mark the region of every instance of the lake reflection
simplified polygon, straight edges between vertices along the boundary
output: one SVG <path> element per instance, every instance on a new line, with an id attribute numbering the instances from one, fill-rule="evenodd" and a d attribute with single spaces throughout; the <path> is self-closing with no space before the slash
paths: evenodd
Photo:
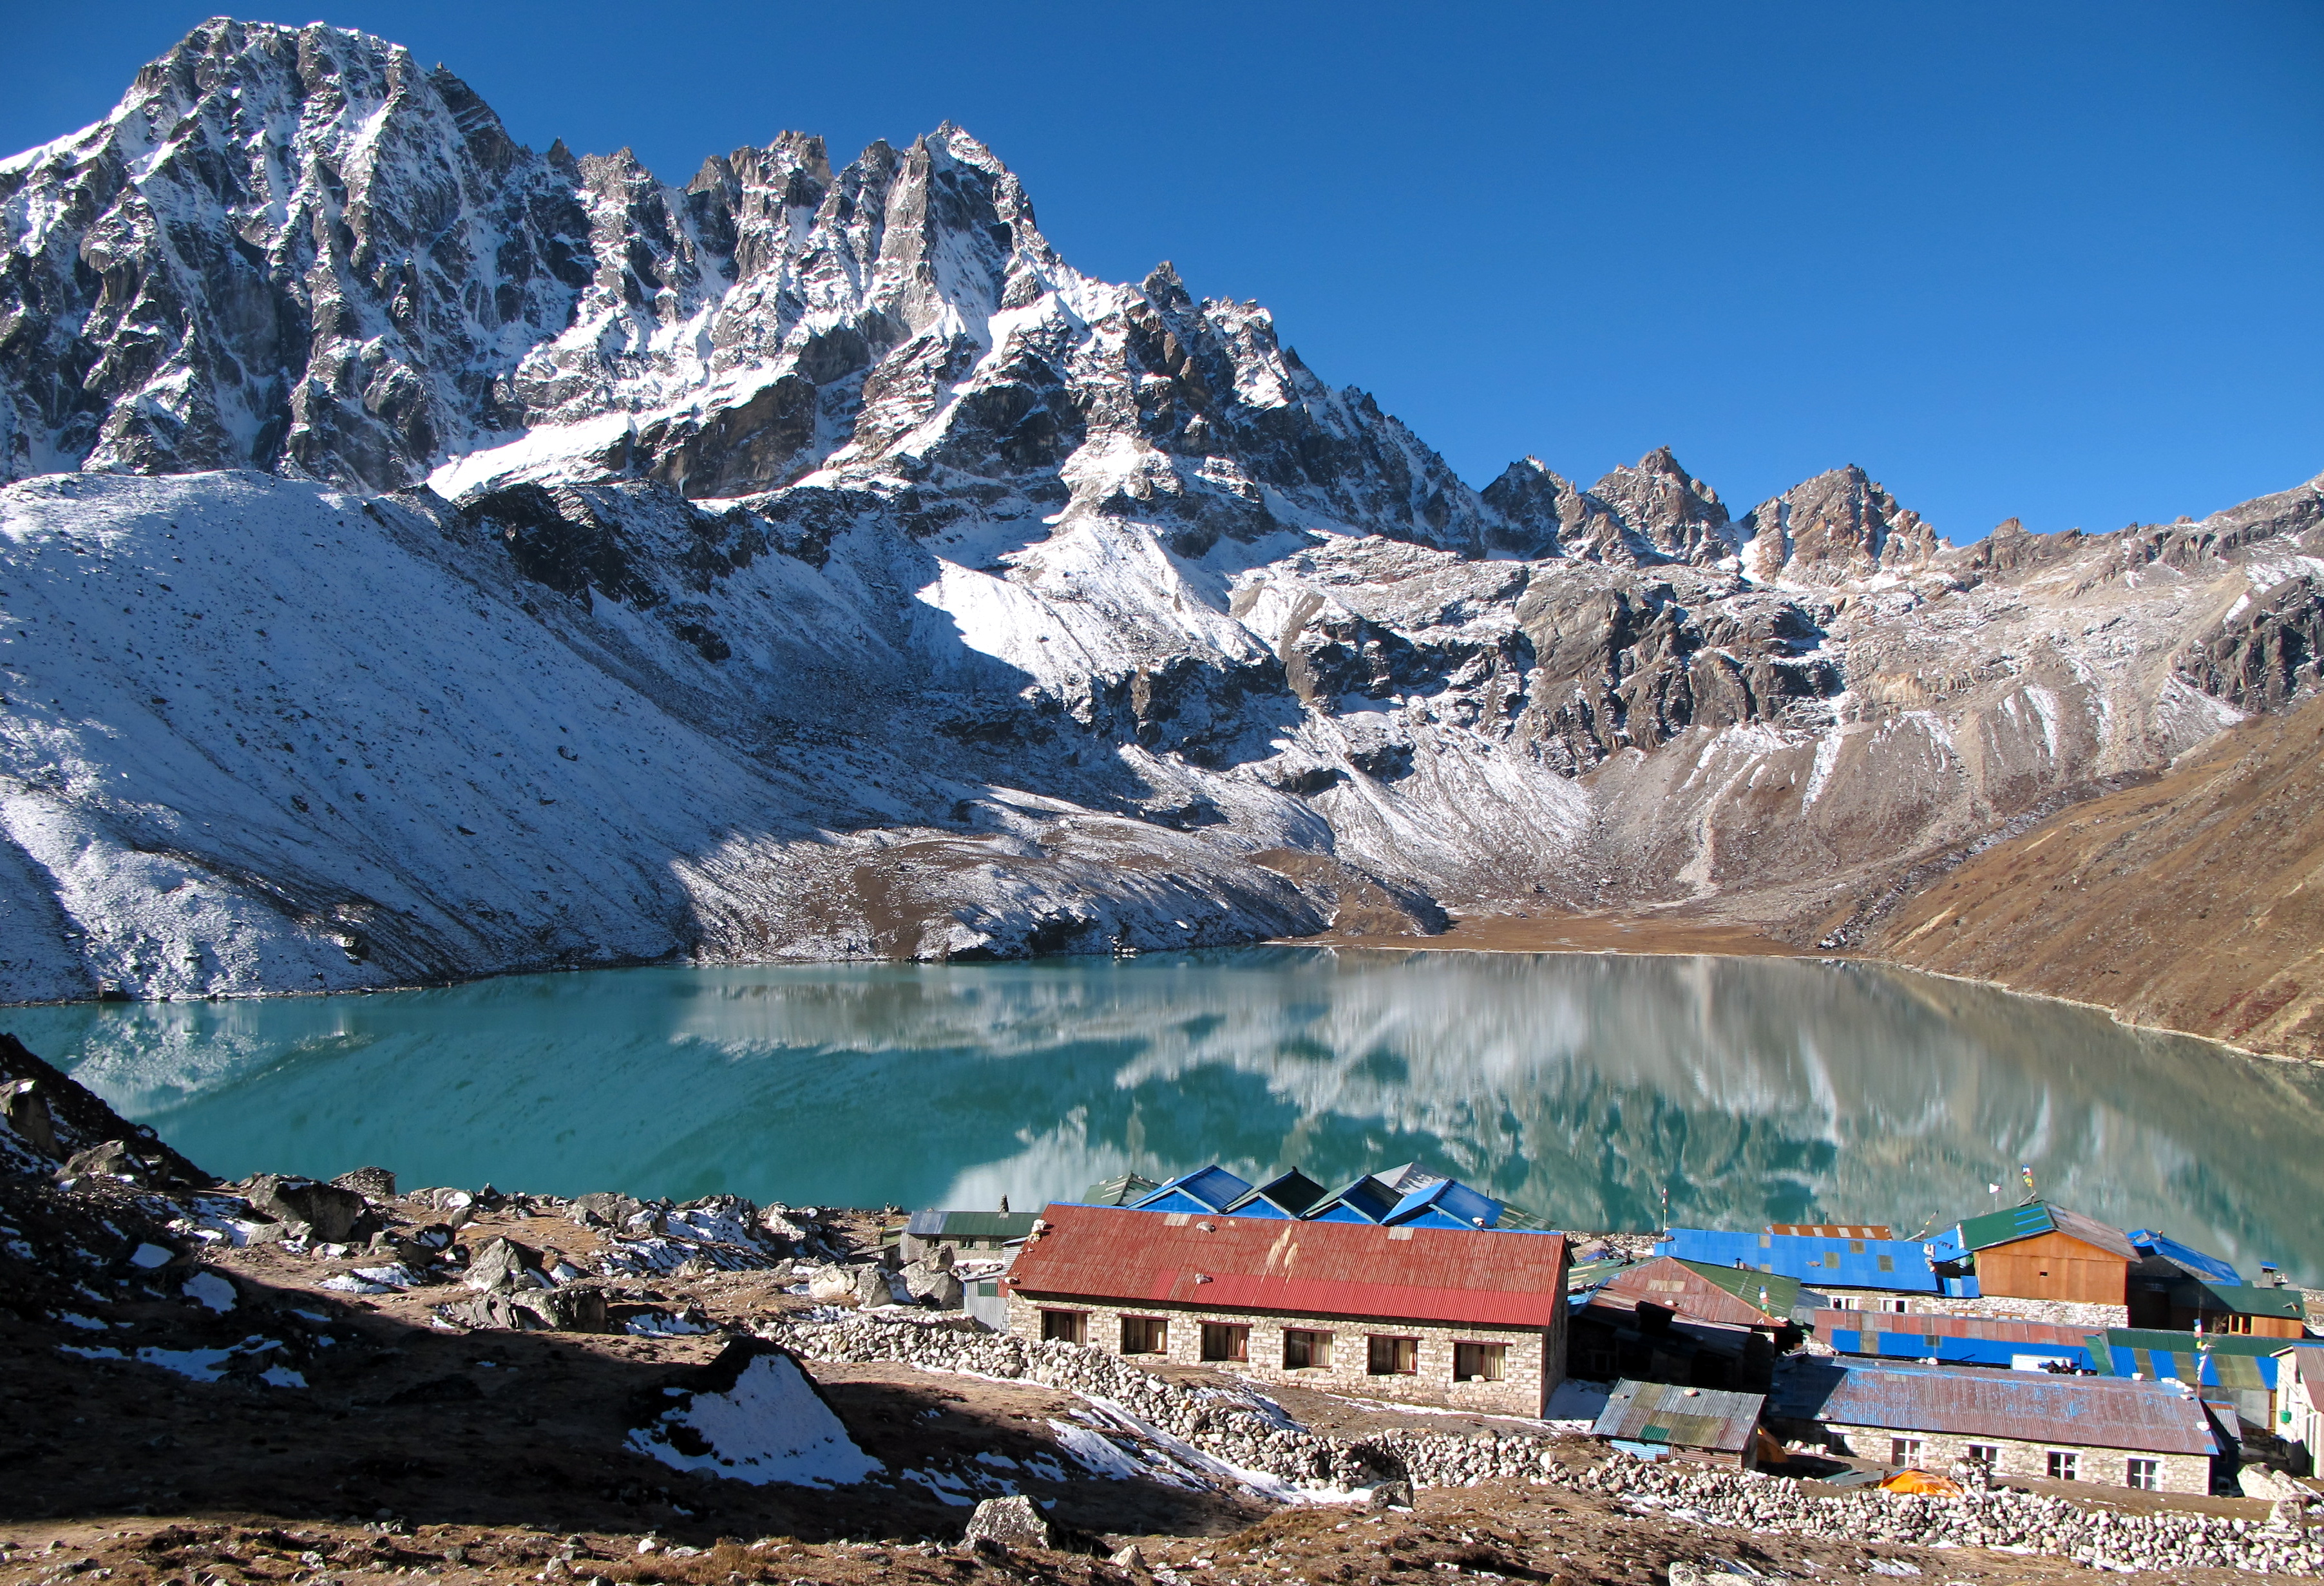
<path id="1" fill-rule="evenodd" d="M 2324 1073 L 2119 1027 L 2092 1011 L 1896 972 L 1784 960 L 1265 950 L 1001 965 L 652 968 L 503 980 L 441 991 L 255 1002 L 9 1009 L 0 1023 L 214 1171 L 334 1173 L 375 1161 L 404 1181 L 690 1196 L 722 1190 L 798 1203 L 1034 1205 L 1125 1169 L 1159 1177 L 1217 1157 L 1248 1176 L 1295 1163 L 1326 1182 L 1415 1157 L 1577 1229 L 1654 1227 L 1665 1186 L 1674 1221 L 1750 1226 L 1770 1221 L 1890 1222 L 1903 1233 L 2014 1199 L 2016 1165 L 2032 1163 L 2045 1195 L 2123 1225 L 2160 1227 L 2251 1268 L 2270 1259 L 2311 1282 L 2324 1276 Z"/>

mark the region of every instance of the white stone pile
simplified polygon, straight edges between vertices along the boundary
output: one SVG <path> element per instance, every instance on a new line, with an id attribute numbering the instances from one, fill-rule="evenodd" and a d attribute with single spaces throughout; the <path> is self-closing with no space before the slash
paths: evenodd
<path id="1" fill-rule="evenodd" d="M 805 1358 L 836 1362 L 895 1361 L 927 1369 L 1027 1381 L 1107 1400 L 1229 1464 L 1304 1486 L 1353 1489 L 1400 1473 L 1417 1486 L 1454 1487 L 1502 1479 L 1549 1483 L 1692 1521 L 1828 1541 L 1929 1547 L 1983 1546 L 2061 1558 L 2099 1569 L 2170 1572 L 2207 1569 L 2294 1575 L 2324 1575 L 2324 1531 L 2183 1511 L 2146 1514 L 2083 1508 L 2063 1498 L 1999 1489 L 1942 1498 L 1862 1490 L 1816 1494 L 1796 1480 L 1683 1461 L 1643 1462 L 1615 1451 L 1601 1462 L 1574 1460 L 1575 1442 L 1519 1430 L 1483 1436 L 1397 1429 L 1352 1441 L 1321 1436 L 1287 1424 L 1269 1402 L 1245 1389 L 1183 1388 L 1088 1347 L 965 1330 L 959 1321 L 849 1314 L 833 1318 L 766 1323 L 758 1332 Z"/>

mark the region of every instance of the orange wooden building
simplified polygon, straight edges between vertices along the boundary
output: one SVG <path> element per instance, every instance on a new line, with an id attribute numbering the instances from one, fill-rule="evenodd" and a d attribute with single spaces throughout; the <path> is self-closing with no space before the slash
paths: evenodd
<path id="1" fill-rule="evenodd" d="M 1960 1223 L 1961 1243 L 1973 1253 L 1979 1292 L 1982 1296 L 2122 1305 L 2132 1304 L 2131 1274 L 2145 1260 L 2123 1232 L 2079 1213 L 2037 1202 Z"/>

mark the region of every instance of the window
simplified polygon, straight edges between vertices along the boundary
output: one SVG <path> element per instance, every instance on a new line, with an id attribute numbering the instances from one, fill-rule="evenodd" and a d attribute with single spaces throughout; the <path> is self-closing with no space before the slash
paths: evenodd
<path id="1" fill-rule="evenodd" d="M 2152 1491 L 2159 1488 L 2159 1461 L 2152 1458 L 2129 1458 L 2126 1462 L 2126 1485 L 2131 1489 Z"/>
<path id="2" fill-rule="evenodd" d="M 2001 1447 L 1997 1445 L 1970 1443 L 1966 1449 L 1966 1458 L 1972 1462 L 1984 1464 L 1988 1470 L 1997 1469 L 2001 1455 Z"/>
<path id="3" fill-rule="evenodd" d="M 1125 1316 L 1120 1320 L 1120 1352 L 1125 1355 L 1142 1354 L 1163 1354 L 1167 1352 L 1167 1322 L 1160 1318 Z"/>
<path id="4" fill-rule="evenodd" d="M 1880 1310 L 1885 1313 L 1900 1314 L 1908 1314 L 1909 1303 L 1905 1298 L 1886 1298 L 1879 1302 Z"/>
<path id="5" fill-rule="evenodd" d="M 1904 1466 L 1915 1464 L 1920 1460 L 1923 1448 L 1923 1440 L 1919 1438 L 1892 1437 L 1889 1462 L 1892 1465 Z"/>
<path id="6" fill-rule="evenodd" d="M 1328 1369 L 1332 1362 L 1332 1333 L 1320 1331 L 1286 1328 L 1283 1336 L 1283 1365 L 1286 1369 Z"/>
<path id="7" fill-rule="evenodd" d="M 1860 1308 L 1858 1301 L 1852 1297 L 1841 1296 L 1831 1296 L 1831 1304 L 1833 1309 L 1847 1311 L 1853 1311 Z"/>
<path id="8" fill-rule="evenodd" d="M 1249 1325 L 1205 1323 L 1201 1326 L 1201 1358 L 1206 1361 L 1247 1362 L 1249 1358 Z"/>
<path id="9" fill-rule="evenodd" d="M 1881 1255 L 1877 1258 L 1877 1269 L 1884 1273 L 1891 1273 L 1895 1271 L 1895 1258 L 1889 1255 Z"/>
<path id="10" fill-rule="evenodd" d="M 2219 1330 L 2230 1333 L 2250 1334 L 2252 1329 L 2252 1319 L 2249 1315 L 2231 1314 L 2220 1319 Z"/>
<path id="11" fill-rule="evenodd" d="M 1083 1344 L 1086 1342 L 1087 1313 L 1044 1309 L 1040 1314 L 1043 1341 Z"/>
<path id="12" fill-rule="evenodd" d="M 1849 1241 L 1849 1253 L 1863 1254 L 1866 1249 L 1864 1241 L 1860 1240 L 1852 1240 Z"/>
<path id="13" fill-rule="evenodd" d="M 1453 1377 L 1455 1382 L 1471 1380 L 1501 1381 L 1505 1377 L 1507 1344 L 1502 1343 L 1455 1342 Z"/>
<path id="14" fill-rule="evenodd" d="M 2047 1474 L 2052 1480 L 2070 1481 L 2078 1480 L 2079 1457 L 2076 1452 L 2052 1449 L 2047 1452 Z"/>
<path id="15" fill-rule="evenodd" d="M 1368 1339 L 1368 1374 L 1374 1376 L 1416 1374 L 1417 1370 L 1417 1339 L 1410 1337 L 1372 1336 Z"/>

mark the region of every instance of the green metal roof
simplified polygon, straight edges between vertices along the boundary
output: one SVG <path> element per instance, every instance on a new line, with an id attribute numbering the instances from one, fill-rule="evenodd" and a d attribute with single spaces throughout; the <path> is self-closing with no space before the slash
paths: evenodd
<path id="1" fill-rule="evenodd" d="M 2181 1284 L 2171 1292 L 2174 1304 L 2200 1297 L 2202 1310 L 2224 1310 L 2227 1314 L 2304 1321 L 2301 1290 L 2258 1286 L 2235 1286 L 2198 1279 Z"/>
<path id="2" fill-rule="evenodd" d="M 2188 1354 L 2195 1353 L 2199 1336 L 2211 1355 L 2271 1356 L 2301 1341 L 2240 1334 L 2208 1333 L 2200 1335 L 2186 1332 L 2144 1329 L 2109 1329 L 2099 1334 L 2109 1347 L 2123 1347 Z"/>
<path id="3" fill-rule="evenodd" d="M 1789 1320 L 1803 1285 L 1798 1279 L 1782 1275 L 1719 1266 L 1715 1264 L 1682 1259 L 1678 1263 L 1707 1281 L 1778 1320 Z"/>
<path id="4" fill-rule="evenodd" d="M 2056 1226 L 2047 1205 L 2039 1202 L 1961 1221 L 1959 1231 L 1963 1248 L 1973 1251 L 2010 1242 L 2052 1230 Z"/>
<path id="5" fill-rule="evenodd" d="M 1081 1197 L 1082 1203 L 1096 1205 L 1125 1205 L 1160 1187 L 1159 1182 L 1134 1174 L 1126 1173 L 1092 1185 L 1084 1190 Z"/>
<path id="6" fill-rule="evenodd" d="M 972 1240 L 1002 1241 L 1020 1240 L 1028 1236 L 1039 1214 L 1032 1213 L 1012 1213 L 952 1211 L 943 1213 L 939 1238 L 945 1240 Z"/>

